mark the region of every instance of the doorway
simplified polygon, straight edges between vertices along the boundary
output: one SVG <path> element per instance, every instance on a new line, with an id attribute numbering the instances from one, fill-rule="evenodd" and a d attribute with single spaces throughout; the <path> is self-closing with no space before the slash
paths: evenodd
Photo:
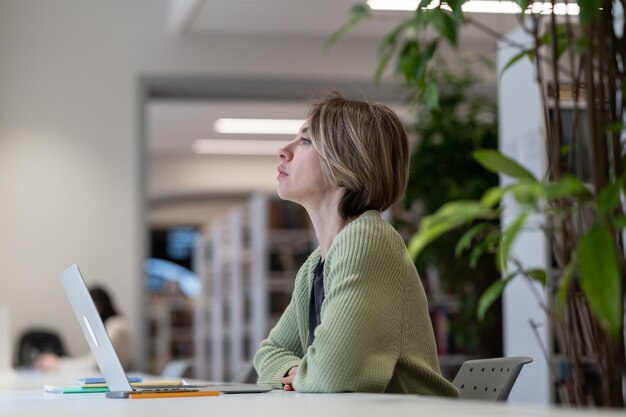
<path id="1" fill-rule="evenodd" d="M 260 341 L 288 303 L 295 272 L 315 243 L 303 211 L 297 206 L 278 201 L 275 195 L 276 148 L 271 141 L 289 141 L 297 131 L 269 135 L 246 133 L 232 134 L 216 132 L 215 123 L 218 118 L 304 120 L 308 101 L 326 92 L 336 90 L 347 96 L 401 104 L 402 96 L 389 86 L 375 86 L 369 83 L 213 77 L 142 77 L 139 83 L 139 122 L 142 204 L 141 216 L 145 239 L 142 250 L 141 323 L 138 342 L 142 360 L 138 369 L 155 374 L 159 374 L 169 361 L 188 359 L 191 365 L 187 375 L 201 379 L 232 380 L 249 360 Z M 260 145 L 258 152 L 216 151 L 200 152 L 197 143 L 215 143 L 219 140 Z"/>

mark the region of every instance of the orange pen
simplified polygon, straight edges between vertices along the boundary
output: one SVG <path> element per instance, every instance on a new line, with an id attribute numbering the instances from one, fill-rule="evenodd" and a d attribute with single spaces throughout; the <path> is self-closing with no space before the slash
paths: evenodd
<path id="1" fill-rule="evenodd" d="M 154 392 L 138 392 L 129 394 L 129 398 L 134 399 L 162 398 L 181 397 L 211 396 L 216 396 L 222 393 L 219 391 L 189 391 L 185 392 L 181 391 L 182 392 L 162 392 L 158 393 Z"/>

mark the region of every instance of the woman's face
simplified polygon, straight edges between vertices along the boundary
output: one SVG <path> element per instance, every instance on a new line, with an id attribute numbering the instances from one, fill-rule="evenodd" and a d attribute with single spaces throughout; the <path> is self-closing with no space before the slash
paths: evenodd
<path id="1" fill-rule="evenodd" d="M 294 140 L 279 149 L 278 153 L 281 163 L 278 167 L 278 194 L 282 199 L 292 201 L 305 206 L 310 202 L 313 203 L 323 198 L 334 188 L 326 183 L 321 170 L 321 157 L 313 145 L 309 133 L 308 124 L 305 120 Z"/>

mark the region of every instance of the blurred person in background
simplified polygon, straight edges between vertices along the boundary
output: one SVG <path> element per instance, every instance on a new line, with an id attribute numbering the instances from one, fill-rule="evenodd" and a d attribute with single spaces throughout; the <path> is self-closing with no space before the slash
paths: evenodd
<path id="1" fill-rule="evenodd" d="M 130 325 L 127 318 L 119 314 L 110 295 L 104 287 L 98 286 L 93 286 L 88 290 L 101 318 L 104 323 L 106 330 L 124 369 L 129 370 L 132 364 L 133 354 L 133 338 Z M 97 364 L 91 352 L 83 356 L 77 357 L 60 357 L 52 353 L 45 353 L 40 355 L 35 361 L 33 365 L 36 369 L 53 370 L 65 367 L 92 369 L 97 369 Z"/>

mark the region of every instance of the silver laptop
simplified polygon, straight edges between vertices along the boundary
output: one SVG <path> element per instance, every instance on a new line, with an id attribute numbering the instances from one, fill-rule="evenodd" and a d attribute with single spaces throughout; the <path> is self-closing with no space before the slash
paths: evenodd
<path id="1" fill-rule="evenodd" d="M 265 385 L 230 383 L 211 383 L 196 385 L 186 385 L 182 387 L 154 388 L 140 388 L 132 387 L 127 378 L 117 354 L 109 338 L 104 325 L 98 313 L 77 265 L 74 264 L 61 273 L 60 278 L 66 294 L 92 352 L 109 389 L 105 396 L 112 398 L 128 398 L 129 394 L 135 392 L 159 392 L 198 391 L 202 390 L 219 391 L 226 393 L 250 393 L 271 391 L 273 387 Z"/>

